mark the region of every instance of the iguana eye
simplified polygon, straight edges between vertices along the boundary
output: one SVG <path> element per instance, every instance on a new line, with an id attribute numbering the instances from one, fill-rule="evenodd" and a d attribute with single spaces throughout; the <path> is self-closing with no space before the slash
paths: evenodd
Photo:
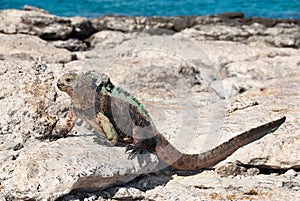
<path id="1" fill-rule="evenodd" d="M 68 78 L 67 77 L 66 82 L 71 82 L 71 80 L 72 79 Z"/>

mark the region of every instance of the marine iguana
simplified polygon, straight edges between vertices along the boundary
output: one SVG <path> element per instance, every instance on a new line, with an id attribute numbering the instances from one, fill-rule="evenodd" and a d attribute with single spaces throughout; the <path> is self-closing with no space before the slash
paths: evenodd
<path id="1" fill-rule="evenodd" d="M 95 77 L 92 72 L 88 72 L 81 74 L 71 72 L 63 75 L 57 82 L 57 87 L 62 91 L 67 93 L 71 98 L 73 102 L 73 108 L 69 110 L 64 126 L 54 129 L 52 134 L 50 134 L 50 139 L 57 139 L 62 137 L 66 137 L 73 127 L 75 121 L 78 117 L 85 121 L 93 127 L 97 133 L 102 134 L 109 141 L 111 145 L 123 144 L 127 144 L 126 150 L 134 154 L 139 152 L 148 151 L 156 154 L 160 160 L 177 169 L 184 170 L 195 170 L 210 167 L 216 164 L 230 155 L 239 148 L 264 136 L 268 133 L 277 129 L 281 124 L 285 122 L 286 116 L 247 131 L 234 137 L 218 146 L 205 152 L 198 154 L 188 154 L 182 153 L 173 146 L 156 128 L 152 120 L 144 106 L 134 97 L 126 91 L 116 86 L 111 82 L 109 77 L 104 74 Z"/>

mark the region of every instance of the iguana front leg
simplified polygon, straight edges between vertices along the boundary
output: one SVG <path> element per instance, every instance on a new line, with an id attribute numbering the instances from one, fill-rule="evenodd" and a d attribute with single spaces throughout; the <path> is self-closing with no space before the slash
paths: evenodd
<path id="1" fill-rule="evenodd" d="M 48 136 L 45 137 L 51 140 L 51 141 L 54 140 L 61 138 L 66 137 L 69 132 L 71 131 L 75 124 L 75 122 L 78 118 L 73 110 L 74 109 L 70 109 L 67 114 L 66 118 L 65 118 L 61 124 L 60 121 Z"/>

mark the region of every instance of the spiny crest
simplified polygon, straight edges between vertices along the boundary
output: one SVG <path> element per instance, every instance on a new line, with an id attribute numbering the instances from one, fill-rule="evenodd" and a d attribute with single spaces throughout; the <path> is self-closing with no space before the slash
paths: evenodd
<path id="1" fill-rule="evenodd" d="M 93 80 L 93 83 L 94 81 L 97 85 L 108 83 L 110 79 L 109 78 L 106 74 L 93 72 L 94 71 L 88 71 L 81 74 L 85 77 L 87 77 Z"/>

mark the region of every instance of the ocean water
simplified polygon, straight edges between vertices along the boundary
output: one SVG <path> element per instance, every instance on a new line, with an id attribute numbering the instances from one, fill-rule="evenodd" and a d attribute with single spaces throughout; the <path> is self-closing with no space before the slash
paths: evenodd
<path id="1" fill-rule="evenodd" d="M 202 15 L 215 14 L 227 12 L 244 12 L 246 17 L 253 17 L 286 18 L 300 19 L 300 0 L 176 0 L 97 0 L 54 0 L 50 1 L 42 0 L 38 1 L 34 0 L 0 0 L 0 9 L 4 9 L 13 8 L 20 9 L 25 5 L 29 5 L 39 7 L 49 11 L 50 13 L 61 16 L 76 16 L 95 17 L 110 14 L 115 14 L 131 16 L 175 16 L 198 15 Z"/>

